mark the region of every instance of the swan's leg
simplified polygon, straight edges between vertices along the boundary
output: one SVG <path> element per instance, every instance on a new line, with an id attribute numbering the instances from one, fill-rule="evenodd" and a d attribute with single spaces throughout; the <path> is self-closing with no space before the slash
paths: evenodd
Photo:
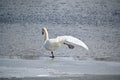
<path id="1" fill-rule="evenodd" d="M 54 57 L 53 51 L 50 53 L 53 55 L 49 57 L 53 58 L 54 58 Z"/>
<path id="2" fill-rule="evenodd" d="M 63 43 L 66 45 L 71 49 L 75 48 L 74 47 L 73 45 L 67 43 Z"/>

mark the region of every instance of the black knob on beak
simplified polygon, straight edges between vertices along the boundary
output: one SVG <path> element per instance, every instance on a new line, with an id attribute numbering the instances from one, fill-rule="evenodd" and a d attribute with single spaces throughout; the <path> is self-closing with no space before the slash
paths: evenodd
<path id="1" fill-rule="evenodd" d="M 44 35 L 44 32 L 42 30 L 42 35 Z"/>

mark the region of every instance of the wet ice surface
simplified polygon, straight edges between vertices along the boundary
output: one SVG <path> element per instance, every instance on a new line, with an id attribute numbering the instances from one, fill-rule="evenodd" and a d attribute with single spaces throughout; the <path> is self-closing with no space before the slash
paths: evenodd
<path id="1" fill-rule="evenodd" d="M 70 57 L 57 57 L 54 59 L 52 59 L 48 57 L 42 57 L 38 60 L 30 60 L 12 59 L 0 59 L 0 77 L 3 78 L 10 78 L 14 77 L 19 78 L 41 78 L 45 77 L 56 78 L 54 77 L 59 78 L 61 77 L 61 79 L 64 78 L 78 78 L 78 79 L 86 76 L 87 77 L 92 77 L 92 78 L 96 76 L 96 78 L 98 78 L 102 79 L 102 75 L 104 80 L 104 78 L 108 79 L 113 80 L 109 77 L 112 76 L 112 78 L 116 78 L 116 80 L 119 78 L 120 74 L 120 63 L 118 62 L 114 62 L 100 61 L 96 61 L 91 59 L 87 60 L 75 60 L 74 58 Z"/>

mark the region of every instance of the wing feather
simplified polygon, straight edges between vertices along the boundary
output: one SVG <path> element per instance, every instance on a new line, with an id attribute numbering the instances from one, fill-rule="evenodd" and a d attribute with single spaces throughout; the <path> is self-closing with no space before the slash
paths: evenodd
<path id="1" fill-rule="evenodd" d="M 88 50 L 89 49 L 87 45 L 82 41 L 72 36 L 60 36 L 56 38 L 59 40 L 64 40 L 71 43 L 81 46 L 86 49 Z"/>

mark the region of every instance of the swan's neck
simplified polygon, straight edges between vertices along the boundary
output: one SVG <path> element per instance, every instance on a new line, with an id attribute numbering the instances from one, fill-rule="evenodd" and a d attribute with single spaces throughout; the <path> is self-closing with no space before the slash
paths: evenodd
<path id="1" fill-rule="evenodd" d="M 48 40 L 49 38 L 47 29 L 44 29 L 45 35 L 45 40 Z"/>

